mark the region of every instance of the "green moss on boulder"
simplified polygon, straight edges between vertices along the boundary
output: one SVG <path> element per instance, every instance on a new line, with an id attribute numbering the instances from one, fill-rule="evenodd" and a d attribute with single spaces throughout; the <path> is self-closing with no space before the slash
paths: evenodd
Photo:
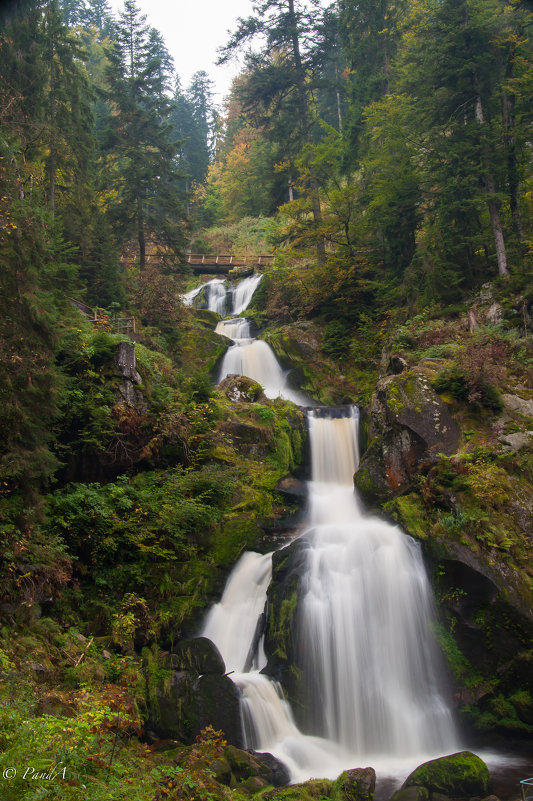
<path id="1" fill-rule="evenodd" d="M 427 789 L 431 793 L 439 793 L 456 798 L 484 797 L 489 794 L 491 786 L 491 776 L 485 763 L 474 753 L 467 751 L 463 751 L 451 755 L 429 761 L 421 765 L 410 774 L 404 783 L 402 789 L 415 786 L 420 786 Z"/>

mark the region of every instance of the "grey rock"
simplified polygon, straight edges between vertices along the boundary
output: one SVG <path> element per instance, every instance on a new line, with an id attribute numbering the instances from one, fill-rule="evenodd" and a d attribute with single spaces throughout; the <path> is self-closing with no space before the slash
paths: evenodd
<path id="1" fill-rule="evenodd" d="M 517 412 L 522 415 L 528 417 L 533 417 L 533 399 L 524 399 L 517 395 L 513 394 L 502 394 L 502 401 L 505 408 L 508 410 Z"/>

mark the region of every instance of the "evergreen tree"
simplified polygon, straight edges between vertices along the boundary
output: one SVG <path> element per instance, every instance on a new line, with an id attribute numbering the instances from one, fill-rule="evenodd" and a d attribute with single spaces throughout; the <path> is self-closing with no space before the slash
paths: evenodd
<path id="1" fill-rule="evenodd" d="M 421 163 L 424 168 L 424 178 L 436 223 L 444 233 L 445 272 L 452 272 L 460 266 L 462 278 L 471 281 L 483 280 L 489 268 L 486 255 L 490 252 L 491 231 L 497 268 L 500 276 L 508 273 L 501 202 L 505 185 L 504 149 L 500 145 L 501 129 L 501 88 L 503 81 L 496 43 L 499 21 L 499 9 L 491 3 L 481 4 L 474 0 L 446 0 L 441 4 L 429 2 L 426 8 L 417 12 L 417 35 L 410 38 L 400 83 L 414 98 L 417 106 L 418 126 L 425 131 Z"/>
<path id="2" fill-rule="evenodd" d="M 170 116 L 173 127 L 174 136 L 181 141 L 180 156 L 180 165 L 187 178 L 187 187 L 193 181 L 200 183 L 205 179 L 210 160 L 209 145 L 209 128 L 201 122 L 207 123 L 207 116 L 199 119 L 198 111 L 189 96 L 183 93 L 179 80 L 176 79 L 175 89 L 173 99 L 173 105 Z"/>
<path id="3" fill-rule="evenodd" d="M 361 0 L 357 4 L 346 0 L 339 0 L 339 31 L 350 75 L 348 92 L 350 101 L 350 105 L 347 123 L 348 155 L 351 163 L 360 157 L 360 141 L 364 127 L 364 109 L 372 102 L 378 100 L 388 93 L 390 87 L 391 63 L 396 53 L 401 33 L 400 21 L 405 11 L 405 0 Z"/>
<path id="4" fill-rule="evenodd" d="M 147 235 L 178 253 L 183 244 L 182 209 L 179 188 L 183 176 L 178 167 L 179 142 L 173 138 L 170 120 L 171 103 L 168 96 L 170 59 L 159 35 L 145 25 L 146 20 L 133 0 L 127 0 L 116 27 L 116 40 L 111 52 L 108 73 L 110 101 L 115 109 L 109 121 L 108 145 L 110 166 L 116 171 L 119 195 L 114 211 L 117 230 L 124 235 L 137 235 L 140 269 L 145 267 Z"/>

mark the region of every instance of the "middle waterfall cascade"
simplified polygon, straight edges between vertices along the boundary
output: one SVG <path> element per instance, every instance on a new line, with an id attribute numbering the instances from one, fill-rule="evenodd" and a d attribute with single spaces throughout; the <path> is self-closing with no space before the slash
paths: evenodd
<path id="1" fill-rule="evenodd" d="M 311 405 L 313 401 L 302 392 L 289 388 L 287 384 L 288 372 L 283 370 L 270 346 L 266 342 L 251 337 L 249 321 L 244 318 L 234 316 L 230 319 L 220 321 L 215 328 L 216 332 L 231 339 L 234 343 L 227 351 L 222 361 L 218 377 L 218 382 L 230 375 L 244 375 L 261 384 L 267 397 L 272 398 L 281 397 L 300 405 Z M 241 280 L 235 287 L 227 289 L 224 279 L 213 279 L 182 296 L 185 305 L 194 305 L 195 300 L 206 287 L 206 299 L 209 309 L 222 315 L 226 314 L 227 296 L 232 295 L 232 313 L 236 316 L 247 308 L 262 277 L 261 274 L 254 274 Z"/>
<path id="2" fill-rule="evenodd" d="M 288 765 L 293 782 L 313 777 L 335 778 L 344 769 L 368 764 L 389 774 L 396 771 L 405 774 L 421 762 L 461 748 L 442 688 L 440 657 L 430 632 L 434 612 L 431 592 L 418 545 L 393 525 L 361 513 L 353 486 L 353 476 L 358 464 L 358 417 L 355 409 L 340 410 L 316 409 L 308 412 L 312 470 L 309 492 L 308 522 L 302 537 L 307 567 L 302 578 L 302 595 L 297 616 L 301 660 L 315 703 L 308 729 L 320 736 L 304 735 L 297 727 L 280 686 L 260 672 L 266 665 L 263 641 L 258 635 L 270 576 L 271 556 L 245 552 L 230 577 L 221 600 L 208 614 L 202 633 L 217 644 L 241 693 L 241 717 L 247 746 L 272 753 Z"/>

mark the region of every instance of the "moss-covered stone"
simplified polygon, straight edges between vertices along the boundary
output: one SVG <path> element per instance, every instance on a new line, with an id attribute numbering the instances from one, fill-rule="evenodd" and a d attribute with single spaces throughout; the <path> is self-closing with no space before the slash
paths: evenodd
<path id="1" fill-rule="evenodd" d="M 181 640 L 175 647 L 174 653 L 169 654 L 167 658 L 170 667 L 175 670 L 187 671 L 198 674 L 217 674 L 222 675 L 225 671 L 225 665 L 218 649 L 211 640 L 205 637 L 199 637 L 195 638 Z"/>
<path id="2" fill-rule="evenodd" d="M 345 771 L 339 776 L 334 785 L 334 798 L 338 801 L 373 801 L 374 797 L 376 782 L 376 774 L 373 768 L 369 767 L 365 768 L 356 768 Z"/>
<path id="3" fill-rule="evenodd" d="M 456 798 L 485 797 L 489 793 L 491 785 L 491 777 L 488 769 L 484 762 L 476 755 L 468 751 L 464 751 L 424 763 L 412 772 L 405 781 L 402 789 L 414 786 L 420 786 L 425 788 L 431 793 L 440 793 Z"/>
<path id="4" fill-rule="evenodd" d="M 338 363 L 327 356 L 323 349 L 323 333 L 317 325 L 307 321 L 275 328 L 268 328 L 261 336 L 271 346 L 283 367 L 291 371 L 289 378 L 295 387 L 300 388 L 315 400 L 326 405 L 335 405 L 353 402 L 358 396 L 357 385 L 345 373 L 341 373 Z"/>
<path id="5" fill-rule="evenodd" d="M 304 783 L 296 784 L 281 789 L 269 790 L 259 793 L 257 797 L 263 801 L 323 801 L 323 799 L 334 799 L 333 793 L 334 783 L 324 779 L 313 779 Z"/>

